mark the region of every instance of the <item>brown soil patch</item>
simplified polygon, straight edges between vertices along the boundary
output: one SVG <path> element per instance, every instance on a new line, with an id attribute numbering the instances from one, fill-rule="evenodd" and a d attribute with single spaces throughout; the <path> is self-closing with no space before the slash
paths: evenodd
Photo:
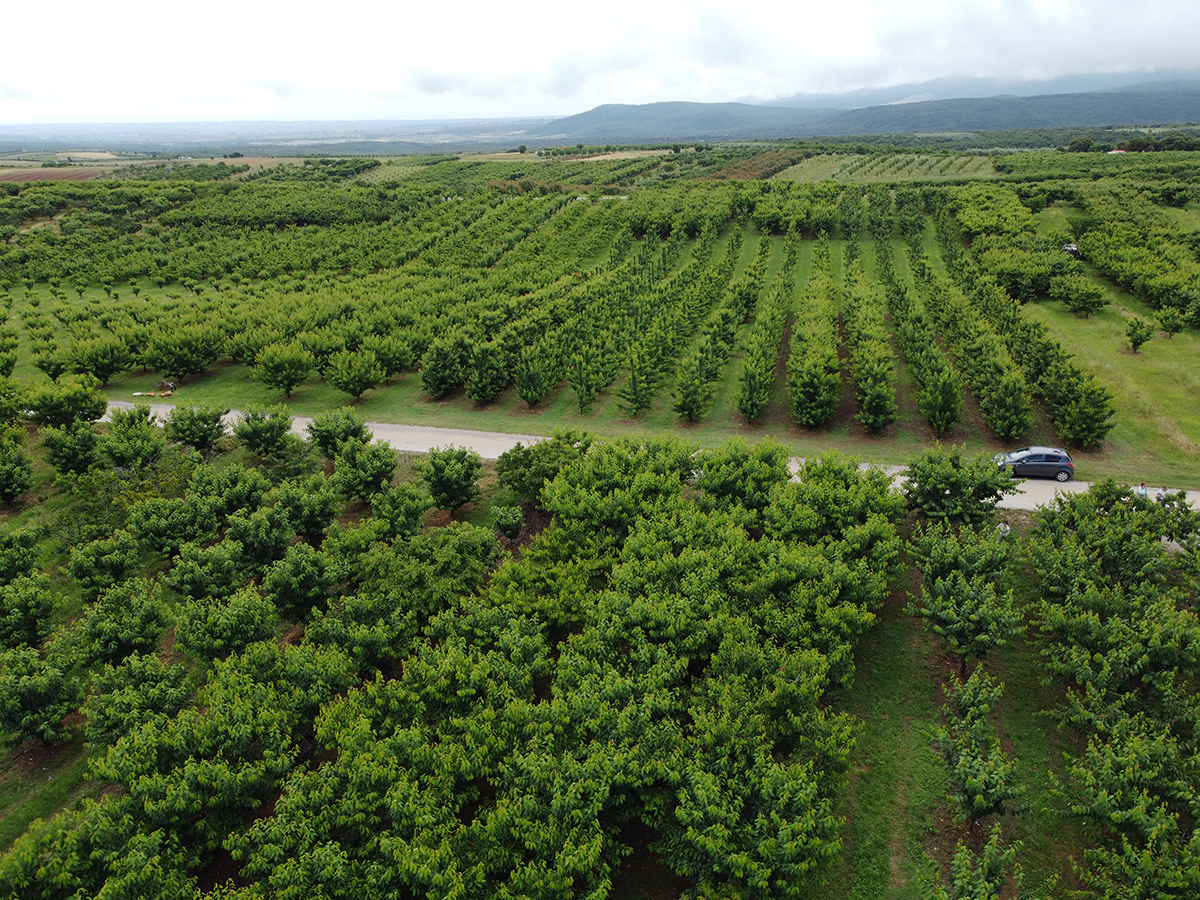
<path id="1" fill-rule="evenodd" d="M 579 157 L 572 160 L 584 162 L 589 161 L 629 159 L 647 157 L 672 155 L 672 150 L 626 150 Z"/>
<path id="2" fill-rule="evenodd" d="M 698 181 L 715 180 L 745 180 L 766 179 L 795 165 L 803 159 L 803 154 L 795 151 L 774 150 L 764 152 L 745 160 L 734 163 L 715 172 L 697 179 Z"/>
<path id="3" fill-rule="evenodd" d="M 75 752 L 69 742 L 55 747 L 48 746 L 35 739 L 29 739 L 20 744 L 13 754 L 7 768 L 2 777 L 3 781 L 31 778 L 43 769 L 50 770 L 59 768 L 63 757 Z"/>
<path id="4" fill-rule="evenodd" d="M 855 417 L 855 395 L 850 363 L 850 351 L 848 345 L 844 319 L 839 313 L 837 326 L 838 338 L 837 353 L 840 367 L 841 395 L 835 412 L 828 425 L 844 421 L 849 422 L 852 435 L 864 436 L 868 434 Z"/>
<path id="5" fill-rule="evenodd" d="M 611 897 L 638 897 L 647 900 L 676 900 L 689 886 L 688 880 L 675 874 L 666 864 L 661 855 L 649 849 L 649 845 L 657 839 L 657 833 L 639 821 L 624 826 L 619 840 L 632 848 L 632 853 L 623 859 L 612 877 Z"/>
<path id="6" fill-rule="evenodd" d="M 501 545 L 511 553 L 515 558 L 519 558 L 522 550 L 532 542 L 552 522 L 552 515 L 545 511 L 529 505 L 523 505 L 524 523 L 516 538 L 511 539 L 501 535 L 498 539 Z"/>

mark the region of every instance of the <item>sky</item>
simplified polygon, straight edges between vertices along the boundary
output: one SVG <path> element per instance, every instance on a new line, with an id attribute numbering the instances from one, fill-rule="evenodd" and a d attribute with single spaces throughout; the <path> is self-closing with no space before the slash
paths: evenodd
<path id="1" fill-rule="evenodd" d="M 1131 72 L 1131 82 L 1157 70 L 1193 69 L 1200 40 L 1200 5 L 1177 0 L 819 0 L 760 0 L 740 6 L 699 0 L 563 0 L 329 3 L 245 1 L 229 4 L 99 4 L 91 0 L 58 0 L 53 4 L 14 4 L 0 18 L 5 34 L 0 61 L 0 124 L 47 123 L 494 118 L 570 115 L 607 103 L 768 100 L 805 92 L 833 92 L 916 83 L 939 77 L 990 77 L 1035 80 L 1074 74 Z"/>

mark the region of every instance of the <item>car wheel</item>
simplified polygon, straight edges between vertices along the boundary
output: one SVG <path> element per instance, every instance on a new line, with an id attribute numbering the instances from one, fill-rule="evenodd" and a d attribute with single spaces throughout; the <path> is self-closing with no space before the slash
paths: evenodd
<path id="1" fill-rule="evenodd" d="M 1070 473 L 1066 470 L 1060 470 L 1056 473 L 1055 477 L 1058 482 L 1063 483 L 1067 482 L 1070 478 Z"/>

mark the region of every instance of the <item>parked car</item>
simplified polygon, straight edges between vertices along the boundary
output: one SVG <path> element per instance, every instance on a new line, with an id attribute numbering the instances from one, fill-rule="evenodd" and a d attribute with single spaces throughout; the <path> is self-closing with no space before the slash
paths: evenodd
<path id="1" fill-rule="evenodd" d="M 1073 460 L 1065 450 L 1051 447 L 1031 446 L 996 455 L 994 459 L 1000 468 L 1011 468 L 1013 477 L 1051 477 L 1062 483 L 1069 480 L 1074 476 Z"/>

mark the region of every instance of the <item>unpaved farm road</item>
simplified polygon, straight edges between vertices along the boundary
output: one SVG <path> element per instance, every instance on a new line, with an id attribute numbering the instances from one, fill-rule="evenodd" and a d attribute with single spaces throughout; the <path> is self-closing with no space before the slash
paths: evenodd
<path id="1" fill-rule="evenodd" d="M 546 436 L 501 433 L 422 426 L 411 426 L 386 423 L 366 423 L 375 440 L 386 443 L 397 450 L 424 453 L 436 447 L 457 446 L 472 449 L 485 459 L 495 459 L 518 443 L 527 444 L 546 439 Z M 1017 492 L 1002 499 L 998 505 L 1002 508 L 1031 511 L 1051 502 L 1058 493 L 1075 493 L 1087 491 L 1092 483 L 1075 480 L 1062 484 L 1052 480 L 1026 479 L 1017 483 Z M 173 404 L 150 404 L 151 413 L 159 420 L 164 420 L 173 408 Z M 303 436 L 311 417 L 295 416 L 292 425 L 293 433 Z M 905 469 L 901 466 L 883 466 L 897 482 L 902 482 Z M 1186 495 L 1191 506 L 1200 510 L 1200 492 L 1190 491 Z M 110 407 L 133 408 L 135 404 L 124 401 L 112 401 Z M 226 421 L 232 425 L 240 416 L 235 409 L 226 416 Z M 792 458 L 791 465 L 794 472 L 804 460 L 800 458 Z M 1154 485 L 1151 489 L 1152 493 L 1160 486 Z"/>

